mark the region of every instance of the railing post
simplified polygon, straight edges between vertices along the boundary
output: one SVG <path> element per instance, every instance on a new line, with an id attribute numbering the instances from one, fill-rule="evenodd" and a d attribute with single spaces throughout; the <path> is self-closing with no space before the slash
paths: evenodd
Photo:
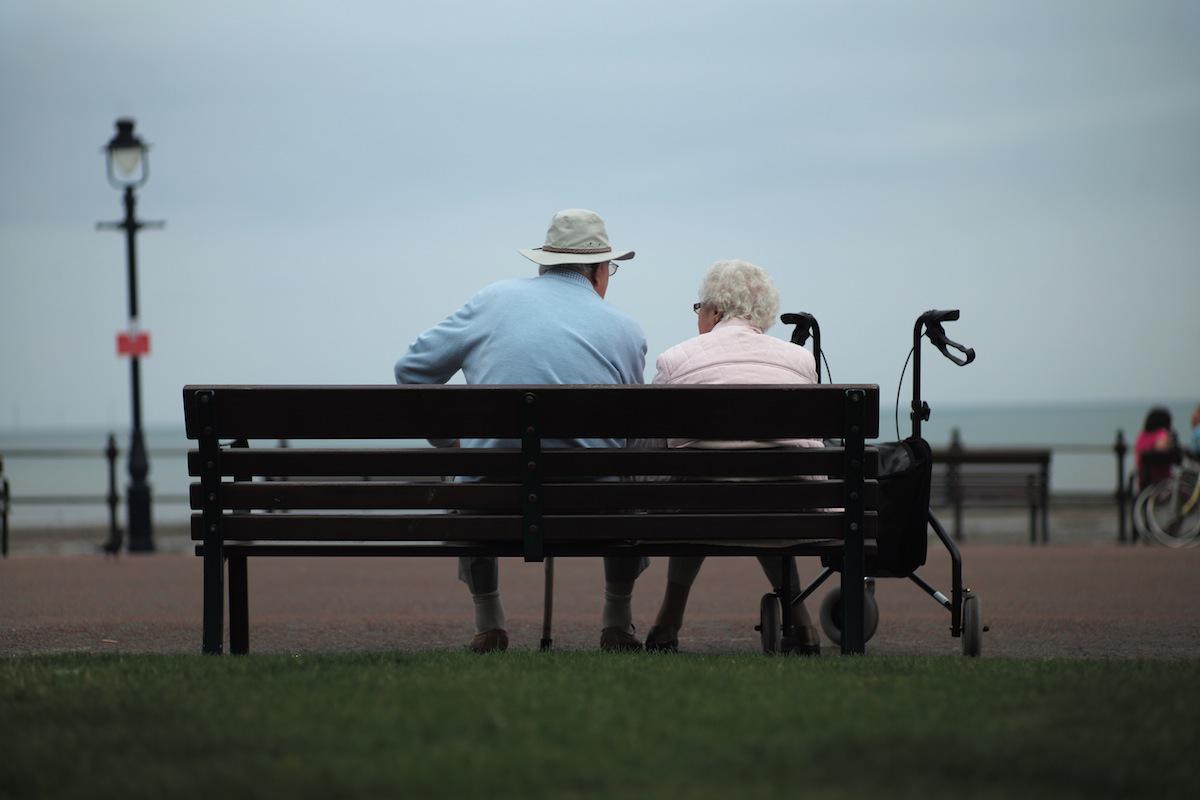
<path id="1" fill-rule="evenodd" d="M 956 427 L 952 429 L 947 466 L 947 488 L 954 511 L 954 539 L 958 542 L 963 541 L 963 495 L 961 483 L 961 459 L 963 448 L 959 429 Z"/>
<path id="2" fill-rule="evenodd" d="M 10 488 L 8 480 L 4 475 L 2 457 L 0 457 L 0 557 L 6 558 L 9 550 L 9 506 Z"/>
<path id="3" fill-rule="evenodd" d="M 1035 476 L 1031 473 L 1026 475 L 1026 482 L 1027 500 L 1029 507 L 1029 522 L 1030 544 L 1037 545 L 1037 525 L 1038 495 L 1035 485 Z"/>
<path id="4" fill-rule="evenodd" d="M 1046 461 L 1040 466 L 1041 492 L 1041 540 L 1042 544 L 1048 544 L 1048 529 L 1050 498 L 1050 462 L 1051 454 L 1048 453 Z"/>
<path id="5" fill-rule="evenodd" d="M 1128 516 L 1126 512 L 1128 499 L 1126 487 L 1125 466 L 1125 457 L 1128 450 L 1122 430 L 1118 429 L 1114 446 L 1114 451 L 1116 458 L 1116 472 L 1117 476 L 1116 499 L 1118 514 L 1118 543 L 1123 544 L 1127 542 L 1126 525 Z"/>
<path id="6" fill-rule="evenodd" d="M 122 545 L 122 533 L 118 523 L 118 510 L 119 498 L 117 492 L 117 458 L 119 453 L 114 433 L 109 432 L 104 453 L 107 461 L 108 475 L 108 487 L 105 499 L 109 509 L 109 536 L 102 548 L 106 554 L 115 555 L 120 552 Z"/>

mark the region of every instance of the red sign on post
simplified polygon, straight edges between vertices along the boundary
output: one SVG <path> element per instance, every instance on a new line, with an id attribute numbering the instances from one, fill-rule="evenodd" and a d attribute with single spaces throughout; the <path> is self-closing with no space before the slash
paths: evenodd
<path id="1" fill-rule="evenodd" d="M 148 355 L 150 349 L 149 332 L 140 331 L 134 334 L 127 332 L 119 332 L 117 336 L 117 352 L 119 356 L 143 356 Z"/>

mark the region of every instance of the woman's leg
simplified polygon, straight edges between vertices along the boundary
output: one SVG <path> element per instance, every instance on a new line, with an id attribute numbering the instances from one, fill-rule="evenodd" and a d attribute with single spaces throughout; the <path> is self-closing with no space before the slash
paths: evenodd
<path id="1" fill-rule="evenodd" d="M 804 603 L 790 605 L 791 615 L 791 622 L 795 627 L 799 642 L 805 646 L 819 645 L 820 638 Z M 782 583 L 782 563 L 784 559 L 778 556 L 759 556 L 758 560 L 773 589 L 778 589 Z M 795 557 L 786 558 L 790 570 L 789 585 L 793 592 L 800 592 L 801 586 Z"/>
<path id="2" fill-rule="evenodd" d="M 704 561 L 704 556 L 672 556 L 669 561 L 668 570 L 668 579 L 663 600 L 655 620 L 655 628 L 660 630 L 667 639 L 675 639 L 682 624 L 691 587 Z"/>

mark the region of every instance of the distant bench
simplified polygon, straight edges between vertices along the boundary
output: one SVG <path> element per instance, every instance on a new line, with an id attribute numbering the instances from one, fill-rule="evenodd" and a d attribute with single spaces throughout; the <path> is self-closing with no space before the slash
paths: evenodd
<path id="1" fill-rule="evenodd" d="M 956 540 L 963 540 L 963 508 L 1027 508 L 1029 513 L 1029 533 L 1031 545 L 1040 540 L 1043 544 L 1048 541 L 1049 476 L 1051 457 L 1050 449 L 1024 448 L 956 448 L 953 444 L 950 448 L 933 450 L 934 465 L 932 476 L 931 507 L 953 507 L 954 516 L 953 533 Z"/>
<path id="2" fill-rule="evenodd" d="M 733 386 L 193 386 L 183 388 L 187 436 L 199 444 L 188 456 L 193 514 L 191 525 L 197 555 L 203 556 L 203 652 L 222 653 L 227 562 L 231 653 L 249 652 L 248 558 L 255 556 L 520 556 L 535 562 L 548 556 L 835 555 L 842 558 L 843 652 L 862 652 L 864 554 L 876 553 L 878 453 L 864 443 L 878 434 L 877 385 Z M 732 450 L 542 449 L 544 438 L 653 438 L 666 436 L 705 439 L 844 438 L 845 448 Z M 328 447 L 306 448 L 246 448 L 248 440 L 452 439 L 512 438 L 514 446 L 505 449 Z M 452 483 L 411 478 L 430 475 L 486 477 L 486 481 Z M 638 475 L 677 476 L 673 481 L 637 482 L 619 478 Z M 777 587 L 782 597 L 794 597 L 800 587 Z"/>

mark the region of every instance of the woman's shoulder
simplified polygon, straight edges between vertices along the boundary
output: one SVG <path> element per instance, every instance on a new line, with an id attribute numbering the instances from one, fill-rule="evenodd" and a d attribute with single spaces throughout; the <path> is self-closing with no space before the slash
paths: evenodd
<path id="1" fill-rule="evenodd" d="M 655 382 L 662 382 L 694 369 L 717 368 L 722 365 L 737 369 L 743 364 L 750 363 L 772 364 L 795 373 L 802 378 L 815 383 L 815 364 L 812 354 L 804 348 L 749 329 L 725 328 L 689 338 L 663 351 L 656 363 L 659 376 Z"/>
<path id="2" fill-rule="evenodd" d="M 677 369 L 693 357 L 705 351 L 704 335 L 698 335 L 682 341 L 664 350 L 658 357 L 656 363 L 659 373 L 671 372 Z"/>

